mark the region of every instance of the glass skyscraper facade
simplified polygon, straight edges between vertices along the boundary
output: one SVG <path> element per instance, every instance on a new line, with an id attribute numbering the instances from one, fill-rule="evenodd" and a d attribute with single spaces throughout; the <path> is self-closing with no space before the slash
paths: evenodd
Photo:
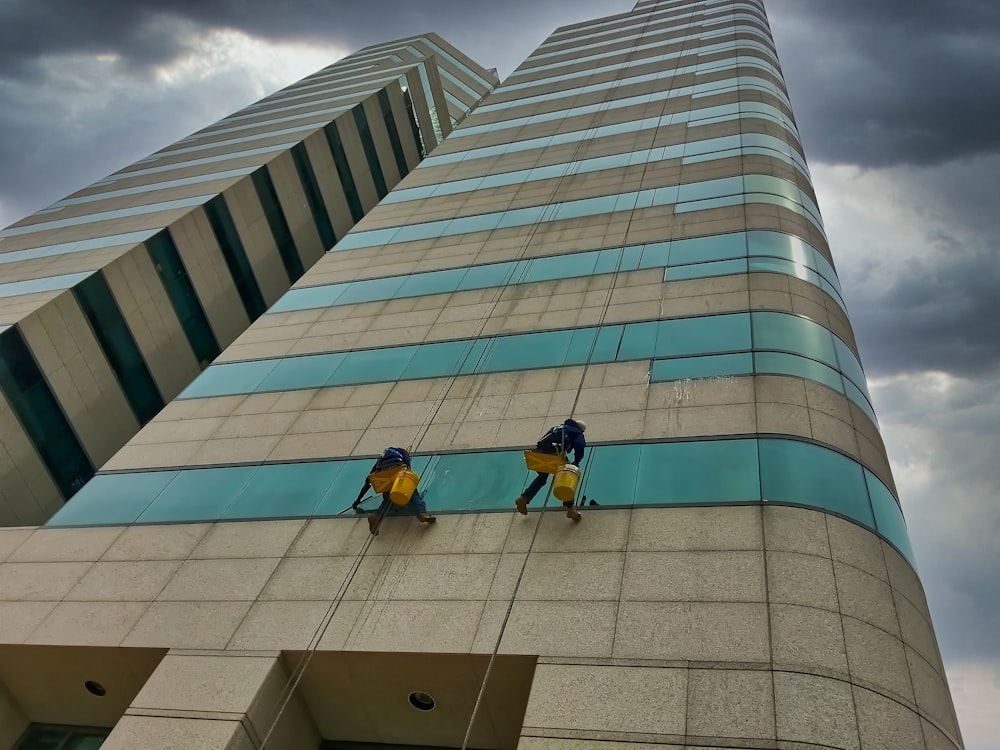
<path id="1" fill-rule="evenodd" d="M 104 685 L 134 661 L 111 724 L 21 708 L 22 721 L 115 727 L 103 747 L 164 746 L 162 736 L 196 737 L 198 747 L 439 747 L 583 750 L 598 747 L 955 748 L 961 739 L 902 513 L 762 3 L 757 0 L 641 1 L 629 12 L 558 29 L 131 441 L 43 529 L 19 531 L 1 568 L 15 605 L 55 602 L 21 617 L 10 648 L 107 650 L 110 666 L 79 671 Z M 521 452 L 567 416 L 587 423 L 577 524 L 541 495 L 519 516 L 513 502 L 531 478 Z M 389 444 L 409 448 L 434 525 L 388 517 L 376 538 L 351 506 L 375 458 Z"/>

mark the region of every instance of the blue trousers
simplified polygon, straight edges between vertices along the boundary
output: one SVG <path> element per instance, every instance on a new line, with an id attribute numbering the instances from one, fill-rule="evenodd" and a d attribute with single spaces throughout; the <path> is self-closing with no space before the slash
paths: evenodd
<path id="1" fill-rule="evenodd" d="M 549 475 L 544 473 L 539 472 L 535 478 L 522 493 L 522 494 L 529 503 L 534 497 L 545 485 L 549 479 Z M 563 502 L 563 506 L 573 506 L 573 501 Z"/>
<path id="2" fill-rule="evenodd" d="M 426 505 L 418 489 L 413 491 L 410 501 L 404 506 L 397 506 L 392 502 L 388 493 L 382 493 L 383 500 L 378 509 L 378 514 L 383 517 L 387 515 L 416 515 L 426 513 Z"/>

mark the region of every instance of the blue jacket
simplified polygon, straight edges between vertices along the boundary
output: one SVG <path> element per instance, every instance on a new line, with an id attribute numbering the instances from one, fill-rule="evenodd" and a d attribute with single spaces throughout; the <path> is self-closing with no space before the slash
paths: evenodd
<path id="1" fill-rule="evenodd" d="M 585 452 L 586 442 L 583 432 L 576 421 L 568 418 L 564 423 L 549 430 L 538 442 L 536 446 L 538 450 L 546 453 L 573 452 L 573 464 L 579 466 Z"/>

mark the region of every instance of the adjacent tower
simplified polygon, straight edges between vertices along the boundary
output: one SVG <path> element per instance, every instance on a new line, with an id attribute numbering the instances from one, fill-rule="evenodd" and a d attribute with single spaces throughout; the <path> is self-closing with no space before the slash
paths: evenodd
<path id="1" fill-rule="evenodd" d="M 45 522 L 129 439 L 276 300 L 436 145 L 496 81 L 494 76 L 433 33 L 366 48 L 0 231 L 0 520 L 5 525 Z"/>
<path id="2" fill-rule="evenodd" d="M 33 722 L 112 726 L 105 748 L 170 747 L 476 748 L 586 750 L 593 748 L 960 748 L 961 739 L 891 474 L 761 2 L 641 0 L 631 12 L 560 28 L 171 404 L 131 441 L 43 529 L 6 532 L 0 579 L 15 618 L 0 618 L 0 669 L 18 730 Z M 526 518 L 512 504 L 529 479 L 521 452 L 552 424 L 571 416 L 588 423 L 579 524 L 539 496 Z M 434 526 L 389 517 L 376 538 L 350 507 L 375 457 L 387 445 L 411 446 Z M 42 702 L 24 687 L 29 654 L 45 662 L 63 700 Z M 100 684 L 112 699 L 97 704 L 82 692 L 85 679 Z"/>

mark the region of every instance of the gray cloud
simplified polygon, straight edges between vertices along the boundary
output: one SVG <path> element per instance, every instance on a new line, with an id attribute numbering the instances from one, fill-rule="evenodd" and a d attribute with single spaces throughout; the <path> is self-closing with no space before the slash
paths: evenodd
<path id="1" fill-rule="evenodd" d="M 1000 146 L 1000 6 L 990 0 L 841 0 L 837 3 L 772 0 L 768 5 L 786 76 L 809 153 L 822 161 L 873 166 L 904 164 L 927 165 L 996 151 Z"/>

